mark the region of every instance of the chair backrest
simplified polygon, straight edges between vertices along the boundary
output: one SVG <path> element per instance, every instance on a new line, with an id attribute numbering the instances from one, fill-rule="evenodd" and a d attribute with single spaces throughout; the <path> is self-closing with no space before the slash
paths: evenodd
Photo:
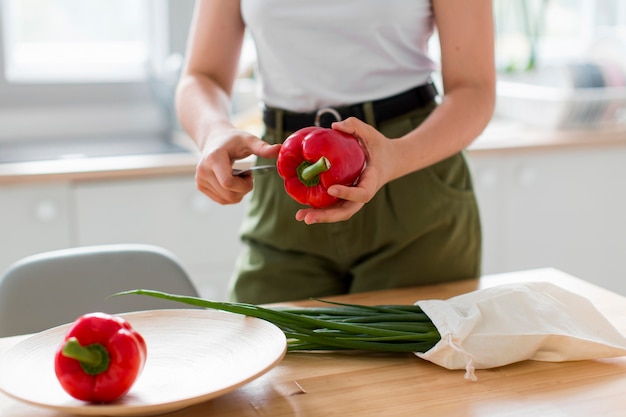
<path id="1" fill-rule="evenodd" d="M 198 296 L 197 290 L 178 260 L 171 252 L 157 246 L 137 244 L 114 244 L 109 245 L 80 247 L 47 252 L 27 257 L 18 261 L 8 268 L 0 278 L 0 337 L 36 332 L 73 321 L 82 314 L 99 311 L 113 314 L 125 312 L 167 308 L 189 308 L 182 304 L 141 295 L 130 295 L 108 298 L 112 294 L 126 290 L 142 288 L 158 290 L 183 295 Z"/>

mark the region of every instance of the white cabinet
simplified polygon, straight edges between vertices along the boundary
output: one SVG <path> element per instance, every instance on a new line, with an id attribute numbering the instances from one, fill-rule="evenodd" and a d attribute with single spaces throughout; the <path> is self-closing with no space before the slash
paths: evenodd
<path id="1" fill-rule="evenodd" d="M 468 154 L 481 211 L 484 237 L 483 273 L 487 274 L 541 267 L 554 267 L 626 295 L 626 144 L 599 145 L 470 150 Z M 75 246 L 114 243 L 147 243 L 162 246 L 179 257 L 203 296 L 223 300 L 240 247 L 238 231 L 246 203 L 224 206 L 215 203 L 196 190 L 193 174 L 99 180 L 76 180 L 0 186 L 0 271 L 21 257 L 45 251 Z"/>
<path id="2" fill-rule="evenodd" d="M 238 233 L 239 225 L 243 215 L 244 204 L 221 206 L 197 191 L 193 176 L 186 175 L 145 179 L 76 182 L 73 187 L 75 212 L 76 245 L 89 245 L 124 242 L 156 244 L 169 250 L 179 257 L 194 280 L 203 296 L 221 299 L 225 297 L 227 284 L 240 248 Z"/>
<path id="3" fill-rule="evenodd" d="M 473 172 L 477 195 L 481 209 L 484 237 L 484 254 L 483 273 L 493 273 L 547 266 L 555 267 L 597 284 L 626 295 L 626 262 L 624 256 L 626 252 L 626 145 L 600 145 L 583 147 L 531 148 L 525 150 L 469 151 L 469 159 Z"/>
<path id="4" fill-rule="evenodd" d="M 40 252 L 68 247 L 71 243 L 71 233 L 72 229 L 70 225 L 71 212 L 70 199 L 70 186 L 65 183 L 51 183 L 49 184 L 25 185 L 15 186 L 9 185 L 0 187 L 0 271 L 3 271 L 14 262 L 24 257 Z"/>
<path id="5" fill-rule="evenodd" d="M 224 206 L 215 203 L 196 189 L 193 174 L 95 181 L 70 179 L 65 182 L 0 186 L 0 271 L 4 271 L 12 263 L 26 256 L 46 251 L 71 247 L 115 243 L 143 243 L 159 245 L 171 251 L 178 257 L 193 280 L 202 296 L 214 299 L 225 299 L 229 280 L 241 246 L 238 235 L 239 227 L 246 203 Z"/>

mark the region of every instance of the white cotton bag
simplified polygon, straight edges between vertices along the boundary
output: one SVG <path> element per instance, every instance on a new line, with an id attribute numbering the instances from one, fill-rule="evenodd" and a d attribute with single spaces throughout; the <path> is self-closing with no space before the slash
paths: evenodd
<path id="1" fill-rule="evenodd" d="M 554 362 L 606 358 L 626 355 L 626 339 L 594 306 L 588 299 L 548 282 L 509 284 L 479 290 L 445 300 L 426 300 L 416 302 L 434 323 L 441 335 L 441 341 L 425 353 L 415 353 L 419 357 L 449 369 L 466 369 L 465 378 L 476 380 L 474 370 L 497 367 L 525 360 L 549 361 Z"/>

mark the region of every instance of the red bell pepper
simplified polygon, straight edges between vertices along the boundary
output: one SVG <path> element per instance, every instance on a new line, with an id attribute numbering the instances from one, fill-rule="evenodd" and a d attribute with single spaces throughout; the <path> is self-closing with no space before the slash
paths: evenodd
<path id="1" fill-rule="evenodd" d="M 315 208 L 324 208 L 336 203 L 339 199 L 328 194 L 326 189 L 335 184 L 350 186 L 355 184 L 365 166 L 366 158 L 365 152 L 356 138 L 351 135 L 332 129 L 317 127 L 309 127 L 296 131 L 285 140 L 281 147 L 277 161 L 277 169 L 279 174 L 283 179 L 286 192 L 295 200 L 300 203 Z"/>
<path id="2" fill-rule="evenodd" d="M 64 390 L 74 398 L 95 403 L 105 403 L 117 400 L 128 392 L 143 369 L 147 355 L 146 341 L 124 318 L 103 313 L 91 313 L 80 317 L 72 324 L 55 356 L 55 373 Z"/>

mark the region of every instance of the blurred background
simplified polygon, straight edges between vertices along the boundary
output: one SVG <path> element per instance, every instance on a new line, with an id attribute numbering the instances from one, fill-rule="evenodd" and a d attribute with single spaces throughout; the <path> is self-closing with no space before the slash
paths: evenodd
<path id="1" fill-rule="evenodd" d="M 178 255 L 205 297 L 224 299 L 228 281 L 239 247 L 237 232 L 245 203 L 230 207 L 218 206 L 196 191 L 193 178 L 197 153 L 176 121 L 171 100 L 184 57 L 187 34 L 194 5 L 194 0 L 0 0 L 0 271 L 23 256 L 59 248 L 117 242 L 150 243 L 162 246 Z M 498 81 L 497 110 L 491 125 L 467 152 L 473 171 L 483 218 L 485 244 L 483 274 L 541 267 L 556 267 L 626 295 L 626 265 L 621 259 L 626 248 L 626 43 L 626 1 L 617 0 L 494 0 Z M 259 105 L 257 101 L 253 42 L 246 38 L 232 109 L 235 119 L 243 127 L 259 134 Z M 432 51 L 437 58 L 437 36 L 432 39 Z"/>

